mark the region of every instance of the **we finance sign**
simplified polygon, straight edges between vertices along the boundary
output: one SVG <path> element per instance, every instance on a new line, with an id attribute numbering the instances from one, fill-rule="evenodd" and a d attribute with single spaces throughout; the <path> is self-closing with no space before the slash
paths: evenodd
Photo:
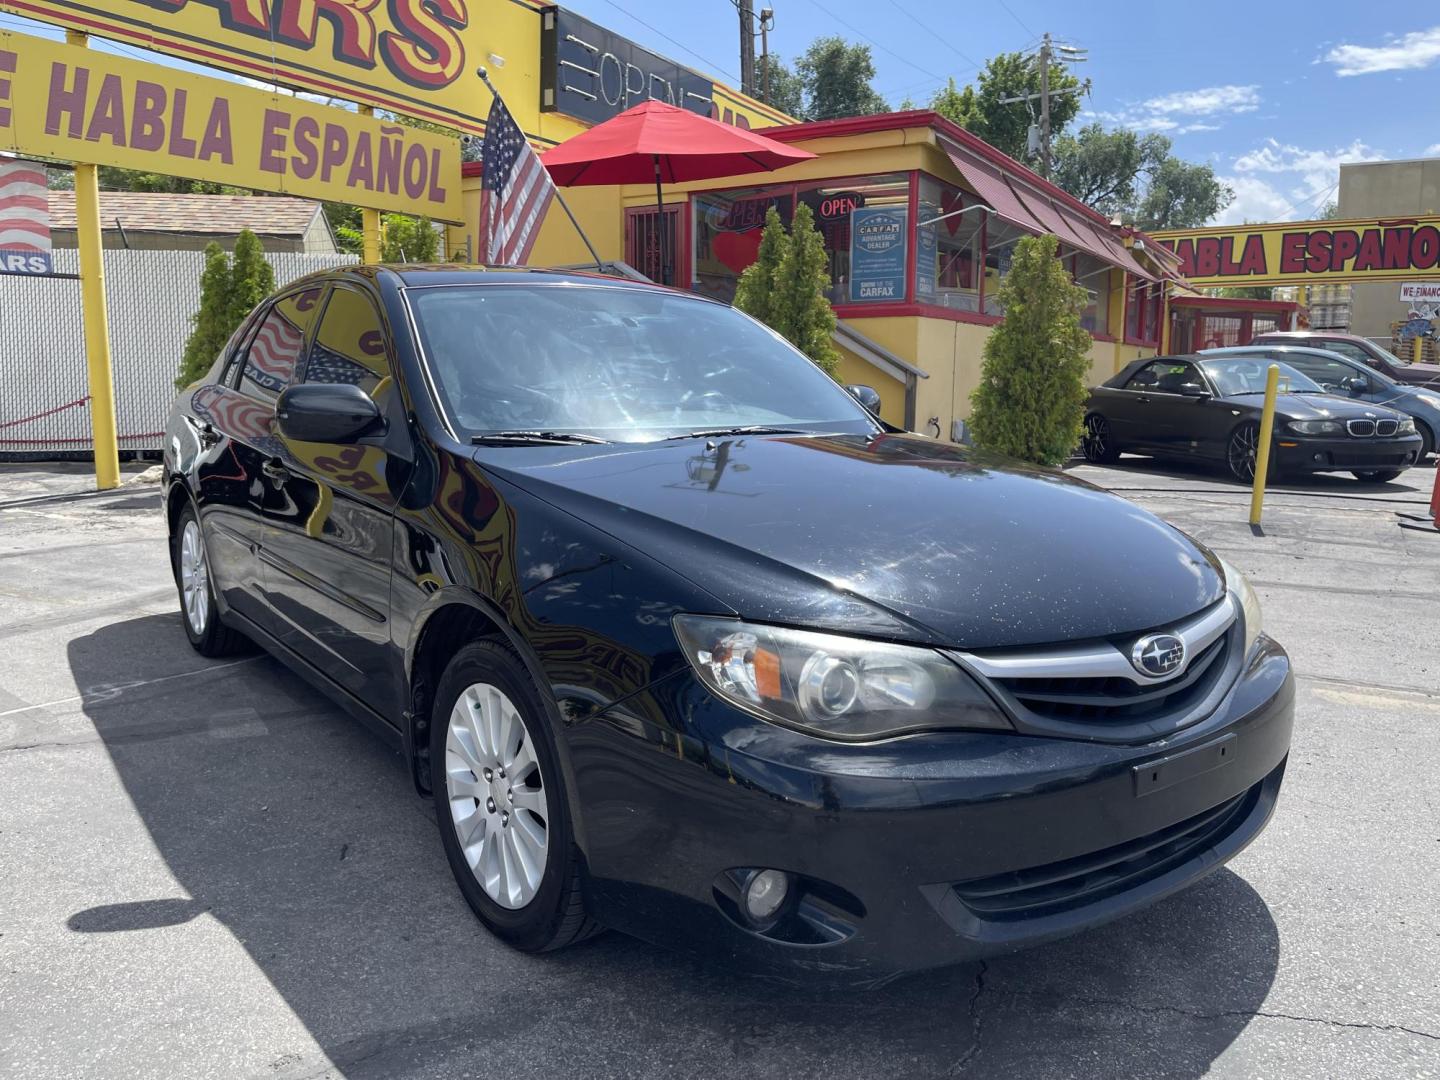
<path id="1" fill-rule="evenodd" d="M 1180 273 L 1194 286 L 1336 284 L 1407 279 L 1426 274 L 1440 275 L 1440 217 L 1430 216 L 1391 220 L 1290 222 L 1240 227 L 1223 227 L 1151 233 L 1154 239 L 1180 257 Z"/>
<path id="2" fill-rule="evenodd" d="M 150 171 L 248 188 L 414 214 L 452 223 L 462 222 L 458 140 L 280 94 L 148 64 L 73 45 L 5 32 L 0 35 L 0 137 L 0 150 Z"/>

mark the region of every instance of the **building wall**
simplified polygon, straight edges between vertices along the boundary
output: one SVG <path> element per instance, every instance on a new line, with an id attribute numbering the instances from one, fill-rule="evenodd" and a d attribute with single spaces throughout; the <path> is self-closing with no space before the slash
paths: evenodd
<path id="1" fill-rule="evenodd" d="M 1440 158 L 1417 160 L 1341 165 L 1338 204 L 1339 217 L 1346 219 L 1387 218 L 1416 214 L 1440 212 Z M 1349 332 L 1382 340 L 1388 345 L 1392 322 L 1404 319 L 1407 309 L 1399 300 L 1399 282 L 1353 285 Z M 1416 274 L 1418 280 L 1432 275 Z"/>
<path id="2" fill-rule="evenodd" d="M 901 428 L 905 428 L 905 384 L 841 347 L 838 369 L 835 374 L 836 379 L 843 384 L 869 385 L 881 395 L 880 417 L 888 423 Z"/>

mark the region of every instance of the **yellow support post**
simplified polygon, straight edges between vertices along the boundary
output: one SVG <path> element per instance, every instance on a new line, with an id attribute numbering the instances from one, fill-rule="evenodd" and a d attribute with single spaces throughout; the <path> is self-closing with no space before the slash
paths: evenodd
<path id="1" fill-rule="evenodd" d="M 1413 363 L 1418 364 L 1423 363 L 1423 339 L 1417 335 L 1413 340 Z"/>
<path id="2" fill-rule="evenodd" d="M 362 251 L 363 263 L 374 264 L 381 262 L 381 216 L 378 210 L 362 207 Z M 358 110 L 361 116 L 374 116 L 373 106 L 360 105 Z"/>
<path id="3" fill-rule="evenodd" d="M 1268 472 L 1275 411 L 1278 391 L 1279 369 L 1277 365 L 1271 364 L 1268 369 L 1264 402 L 1257 448 L 1250 515 L 1250 525 L 1258 526 L 1261 521 L 1263 499 Z"/>
<path id="4" fill-rule="evenodd" d="M 83 326 L 86 349 L 96 483 L 97 491 L 119 487 L 118 448 L 110 345 L 109 341 L 97 165 L 76 162 L 75 167 L 75 187 Z M 88 46 L 88 34 L 67 30 L 67 42 L 82 47 Z"/>

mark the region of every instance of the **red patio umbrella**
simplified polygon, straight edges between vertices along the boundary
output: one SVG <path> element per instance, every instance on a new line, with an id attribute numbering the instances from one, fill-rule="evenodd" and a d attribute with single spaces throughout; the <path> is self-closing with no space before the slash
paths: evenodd
<path id="1" fill-rule="evenodd" d="M 722 123 L 665 103 L 650 99 L 545 152 L 540 159 L 559 186 L 608 185 L 655 182 L 660 221 L 661 279 L 668 285 L 669 269 L 665 260 L 666 241 L 662 183 L 686 182 L 777 169 L 816 157 L 813 153 L 783 144 L 755 132 Z"/>

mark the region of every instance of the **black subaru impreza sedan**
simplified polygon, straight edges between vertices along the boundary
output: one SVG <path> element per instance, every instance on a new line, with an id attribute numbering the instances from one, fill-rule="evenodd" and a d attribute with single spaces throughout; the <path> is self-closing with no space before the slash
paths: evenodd
<path id="1" fill-rule="evenodd" d="M 525 951 L 557 949 L 605 926 L 759 969 L 866 980 L 1031 945 L 1109 921 L 1173 893 L 1230 859 L 1261 831 L 1276 804 L 1291 737 L 1294 689 L 1287 654 L 1262 632 L 1257 600 L 1242 576 L 1193 540 L 1131 504 L 1069 477 L 891 429 L 768 328 L 722 304 L 647 284 L 550 271 L 351 267 L 301 279 L 260 305 L 230 340 L 207 377 L 182 391 L 167 428 L 165 504 L 184 625 L 195 649 L 212 657 L 256 641 L 395 744 L 421 794 L 434 799 L 443 848 L 465 899 L 496 936 Z"/>

